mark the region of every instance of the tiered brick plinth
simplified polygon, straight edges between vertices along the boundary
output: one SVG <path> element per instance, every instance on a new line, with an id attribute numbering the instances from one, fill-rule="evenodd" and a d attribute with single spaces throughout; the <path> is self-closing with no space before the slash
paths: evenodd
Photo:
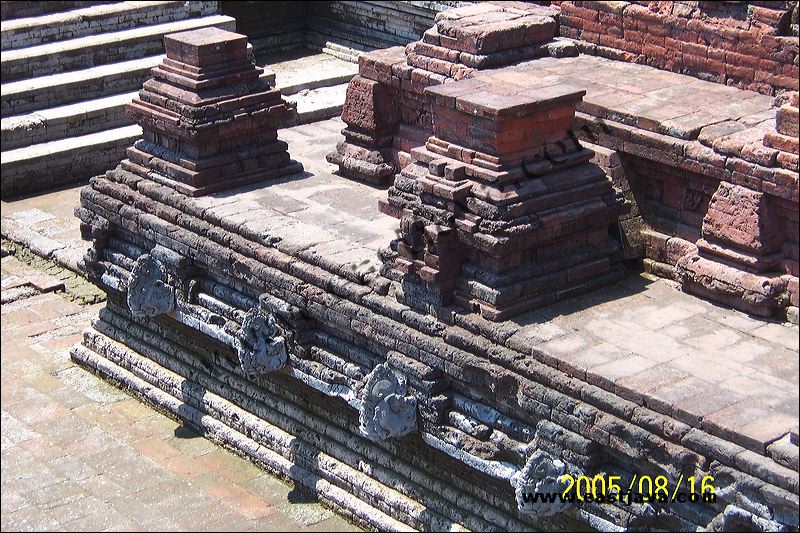
<path id="1" fill-rule="evenodd" d="M 137 99 L 127 106 L 126 111 L 144 129 L 144 138 L 128 149 L 128 159 L 120 163 L 123 169 L 168 186 L 190 196 L 198 196 L 254 182 L 302 172 L 302 165 L 290 159 L 286 144 L 277 138 L 277 130 L 287 119 L 288 109 L 277 89 L 270 87 L 268 81 L 258 78 L 262 71 L 247 56 L 247 37 L 215 28 L 205 28 L 198 30 L 165 36 L 166 59 L 153 70 L 154 78 L 146 82 Z"/>
<path id="2" fill-rule="evenodd" d="M 386 182 L 399 169 L 408 163 L 407 151 L 423 142 L 431 132 L 433 111 L 431 99 L 424 92 L 427 87 L 469 77 L 477 70 L 501 67 L 536 57 L 577 54 L 575 45 L 554 38 L 557 33 L 556 10 L 548 7 L 518 4 L 513 7 L 482 3 L 445 11 L 438 15 L 436 25 L 425 33 L 422 40 L 409 44 L 406 48 L 396 47 L 364 54 L 359 59 L 359 75 L 351 81 L 342 119 L 348 125 L 342 132 L 346 139 L 328 157 L 328 161 L 338 165 L 343 176 L 378 183 Z"/>
<path id="3" fill-rule="evenodd" d="M 454 302 L 498 321 L 613 280 L 622 274 L 620 246 L 609 235 L 608 228 L 627 207 L 601 168 L 589 162 L 593 152 L 582 148 L 570 131 L 576 106 L 584 93 L 566 85 L 512 93 L 500 84 L 465 80 L 428 89 L 434 100 L 434 134 L 423 147 L 411 150 L 412 163 L 397 177 L 382 210 L 401 219 L 401 237 L 388 264 L 403 287 L 401 298 L 409 305 L 427 310 Z"/>
<path id="4" fill-rule="evenodd" d="M 395 174 L 395 168 L 392 162 L 392 138 L 399 119 L 397 102 L 398 90 L 358 75 L 350 81 L 343 110 L 342 117 L 347 126 L 342 132 L 346 140 L 338 142 L 336 150 L 327 156 L 328 161 L 338 165 L 342 174 L 362 181 L 382 183 Z"/>

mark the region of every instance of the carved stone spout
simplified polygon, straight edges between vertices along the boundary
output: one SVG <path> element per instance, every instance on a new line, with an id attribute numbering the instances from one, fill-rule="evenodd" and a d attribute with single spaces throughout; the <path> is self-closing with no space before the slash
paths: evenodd
<path id="1" fill-rule="evenodd" d="M 272 314 L 257 308 L 253 308 L 246 314 L 236 340 L 236 346 L 241 368 L 246 374 L 262 376 L 286 366 L 287 358 L 286 339 L 280 333 L 277 322 Z"/>
<path id="2" fill-rule="evenodd" d="M 137 259 L 132 270 L 128 286 L 127 301 L 130 310 L 133 315 L 139 317 L 153 317 L 172 311 L 175 305 L 174 289 L 167 284 L 167 271 L 159 261 L 149 254 L 144 254 Z"/>
<path id="3" fill-rule="evenodd" d="M 378 441 L 403 436 L 411 432 L 416 426 L 416 399 L 407 393 L 407 385 L 405 377 L 396 373 L 385 363 L 376 367 L 365 379 L 365 383 L 361 398 L 362 402 L 360 417 L 360 433 L 369 439 Z"/>

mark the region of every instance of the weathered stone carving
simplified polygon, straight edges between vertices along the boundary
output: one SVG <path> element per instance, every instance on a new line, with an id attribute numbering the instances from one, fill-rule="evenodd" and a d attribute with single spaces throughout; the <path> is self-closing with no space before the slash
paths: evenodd
<path id="1" fill-rule="evenodd" d="M 774 521 L 765 519 L 756 515 L 737 506 L 728 504 L 725 508 L 724 511 L 720 513 L 708 524 L 707 531 L 713 532 L 720 531 L 788 531 L 789 529 Z"/>
<path id="2" fill-rule="evenodd" d="M 407 394 L 407 385 L 406 378 L 391 369 L 384 363 L 376 367 L 365 379 L 365 383 L 361 396 L 362 403 L 360 415 L 360 433 L 371 440 L 384 440 L 394 437 L 401 437 L 411 432 L 416 426 L 416 399 L 412 396 Z"/>
<path id="3" fill-rule="evenodd" d="M 287 357 L 286 339 L 280 332 L 277 322 L 272 314 L 256 307 L 247 312 L 236 338 L 236 347 L 241 369 L 248 375 L 265 375 L 286 365 Z"/>
<path id="4" fill-rule="evenodd" d="M 167 271 L 159 261 L 149 254 L 144 254 L 137 259 L 131 272 L 127 295 L 127 303 L 132 314 L 141 317 L 153 317 L 172 311 L 175 306 L 175 300 L 174 289 L 167 284 Z"/>
<path id="5" fill-rule="evenodd" d="M 557 498 L 552 501 L 538 501 L 526 500 L 526 495 L 538 493 L 547 494 L 563 493 L 567 487 L 567 483 L 561 479 L 566 472 L 566 465 L 561 461 L 554 458 L 548 453 L 537 449 L 529 458 L 524 468 L 516 473 L 511 479 L 511 483 L 514 488 L 519 511 L 524 514 L 536 516 L 550 516 L 560 513 L 568 507 L 569 503 Z"/>

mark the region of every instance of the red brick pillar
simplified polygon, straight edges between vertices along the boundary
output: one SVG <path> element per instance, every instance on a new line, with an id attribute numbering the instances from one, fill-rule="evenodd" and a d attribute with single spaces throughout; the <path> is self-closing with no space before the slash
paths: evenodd
<path id="1" fill-rule="evenodd" d="M 702 225 L 702 238 L 697 242 L 698 252 L 683 257 L 677 264 L 677 274 L 685 290 L 713 299 L 752 314 L 770 316 L 778 309 L 798 306 L 797 270 L 786 266 L 786 254 L 783 231 L 786 223 L 771 203 L 776 200 L 766 193 L 737 184 L 722 182 L 712 197 Z M 776 130 L 764 134 L 764 145 L 778 150 L 777 164 L 784 169 L 798 171 L 798 92 L 790 94 L 776 114 Z"/>
<path id="2" fill-rule="evenodd" d="M 734 184 L 722 182 L 712 197 L 702 225 L 702 238 L 697 242 L 698 252 L 684 257 L 677 263 L 677 275 L 685 290 L 705 297 L 709 297 L 744 311 L 758 315 L 770 316 L 776 308 L 785 306 L 787 280 L 777 272 L 783 255 L 781 251 L 782 238 L 779 233 L 780 223 L 771 211 L 768 195 Z"/>
<path id="3" fill-rule="evenodd" d="M 384 183 L 393 176 L 396 170 L 393 161 L 393 135 L 399 122 L 397 107 L 398 91 L 390 86 L 356 75 L 349 84 L 341 119 L 348 125 L 342 132 L 346 140 L 337 143 L 336 151 L 328 154 L 327 160 L 339 166 L 339 172 L 348 177 L 373 183 Z"/>

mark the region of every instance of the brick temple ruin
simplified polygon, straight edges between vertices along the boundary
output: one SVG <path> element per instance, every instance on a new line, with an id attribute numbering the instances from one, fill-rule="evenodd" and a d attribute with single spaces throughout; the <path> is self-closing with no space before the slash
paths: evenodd
<path id="1" fill-rule="evenodd" d="M 754 13 L 763 18 L 746 27 L 727 27 L 731 19 L 690 18 L 689 6 L 679 2 L 646 6 L 625 2 L 563 3 L 558 17 L 562 34 L 579 40 L 559 38 L 553 8 L 483 4 L 447 11 L 419 42 L 361 55 L 359 76 L 351 82 L 343 115 L 345 139 L 328 158 L 348 177 L 376 182 L 391 182 L 397 169 L 405 168 L 414 149 L 437 132 L 437 86 L 462 79 L 465 94 L 495 88 L 508 96 L 572 85 L 587 91 L 576 107 L 577 115 L 569 130 L 574 139 L 601 146 L 596 159 L 630 201 L 631 210 L 619 219 L 619 236 L 626 259 L 641 258 L 650 271 L 679 281 L 684 289 L 764 317 L 788 312 L 797 321 L 798 292 L 797 97 L 797 39 L 776 37 L 776 28 L 766 24 L 792 14 L 752 5 Z M 519 153 L 518 168 L 566 149 L 553 138 L 548 153 Z M 696 60 L 697 40 L 717 38 L 719 48 L 707 46 L 702 61 Z M 742 64 L 764 65 L 766 70 L 747 74 Z M 736 33 L 735 43 L 717 37 L 723 29 Z M 448 114 L 439 129 L 448 129 L 459 120 Z M 589 30 L 601 28 L 616 36 L 607 40 Z M 627 67 L 635 60 L 664 70 Z M 697 76 L 675 75 L 666 70 L 680 70 Z M 394 110 L 383 109 L 387 102 L 398 102 Z M 390 192 L 390 205 L 398 188 L 397 181 Z M 772 95 L 778 94 L 778 110 L 774 110 Z M 737 86 L 763 93 L 737 91 Z M 713 51 L 719 54 L 717 60 L 706 56 Z M 767 57 L 786 59 L 779 64 Z M 644 45 L 637 38 L 645 34 Z"/>
<path id="2" fill-rule="evenodd" d="M 328 162 L 292 160 L 292 142 L 278 140 L 289 111 L 279 92 L 251 61 L 245 35 L 210 27 L 165 36 L 165 57 L 126 111 L 144 132 L 116 168 L 92 179 L 76 212 L 91 248 L 81 266 L 108 294 L 108 304 L 72 351 L 73 359 L 285 478 L 315 490 L 320 497 L 364 525 L 380 529 L 798 530 L 798 432 L 796 392 L 766 403 L 715 404 L 723 389 L 686 390 L 682 397 L 658 394 L 668 377 L 654 367 L 644 382 L 588 370 L 574 359 L 582 346 L 548 342 L 569 301 L 595 290 L 609 290 L 640 261 L 650 273 L 675 280 L 686 293 L 758 316 L 798 322 L 798 76 L 797 4 L 783 2 L 485 2 L 444 9 L 421 38 L 406 45 L 363 53 L 347 92 L 340 143 L 326 147 Z M 565 490 L 564 476 L 663 476 L 671 487 L 712 476 L 717 500 L 692 503 L 524 502 L 525 491 Z M 343 217 L 357 203 L 377 237 L 361 241 L 357 233 L 278 206 L 271 190 L 297 190 L 309 182 L 319 190 L 354 181 L 363 193 L 328 206 Z M 653 334 L 648 350 L 664 360 L 686 350 L 690 365 L 703 366 L 704 350 Z M 620 338 L 628 333 L 593 320 L 579 326 Z M 631 362 L 629 348 L 606 345 L 610 358 Z"/>

